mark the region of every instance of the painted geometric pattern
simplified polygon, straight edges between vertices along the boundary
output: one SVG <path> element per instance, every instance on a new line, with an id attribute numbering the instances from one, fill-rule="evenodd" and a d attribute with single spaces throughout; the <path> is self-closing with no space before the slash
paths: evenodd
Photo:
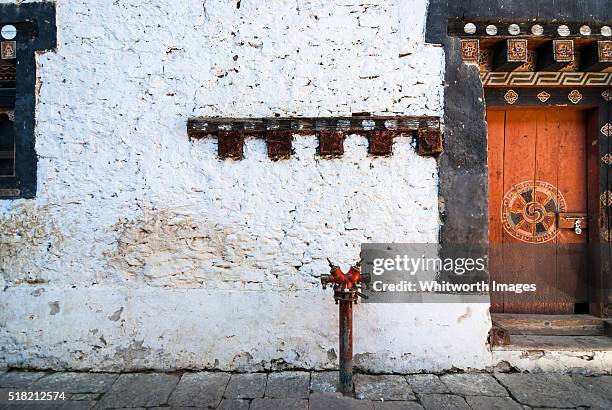
<path id="1" fill-rule="evenodd" d="M 527 62 L 528 57 L 527 50 L 527 39 L 507 39 L 507 62 Z"/>
<path id="2" fill-rule="evenodd" d="M 576 104 L 582 100 L 582 94 L 577 90 L 573 90 L 569 93 L 568 98 L 573 104 Z"/>
<path id="3" fill-rule="evenodd" d="M 531 243 L 543 243 L 554 239 L 558 232 L 556 225 L 556 213 L 566 211 L 566 202 L 562 195 L 555 186 L 543 181 L 525 181 L 514 186 L 505 194 L 502 204 L 502 224 L 506 232 L 513 237 L 521 241 Z"/>
<path id="4" fill-rule="evenodd" d="M 602 62 L 612 62 L 612 41 L 599 41 L 599 60 Z"/>
<path id="5" fill-rule="evenodd" d="M 612 126 L 610 123 L 606 123 L 603 127 L 602 125 L 601 132 L 602 134 L 608 137 L 612 136 Z"/>
<path id="6" fill-rule="evenodd" d="M 600 198 L 602 205 L 607 207 L 612 205 L 612 192 L 610 191 L 606 191 L 601 194 Z"/>
<path id="7" fill-rule="evenodd" d="M 612 86 L 612 72 L 489 72 L 480 74 L 483 86 L 496 86 L 582 86 L 601 87 Z"/>
<path id="8" fill-rule="evenodd" d="M 509 90 L 505 93 L 504 98 L 507 103 L 512 105 L 513 104 L 518 100 L 519 96 L 514 90 Z"/>
<path id="9" fill-rule="evenodd" d="M 461 40 L 462 56 L 464 62 L 469 63 L 478 63 L 479 55 L 479 40 Z"/>
<path id="10" fill-rule="evenodd" d="M 604 163 L 609 166 L 610 165 L 612 164 L 612 154 L 608 153 L 606 153 L 601 159 L 603 163 Z"/>
<path id="11" fill-rule="evenodd" d="M 542 102 L 546 102 L 551 96 L 548 92 L 544 91 L 543 91 L 538 94 L 537 93 L 537 98 Z"/>
<path id="12" fill-rule="evenodd" d="M 555 61 L 560 62 L 571 62 L 574 58 L 574 53 L 573 40 L 553 40 L 554 50 L 554 57 Z"/>

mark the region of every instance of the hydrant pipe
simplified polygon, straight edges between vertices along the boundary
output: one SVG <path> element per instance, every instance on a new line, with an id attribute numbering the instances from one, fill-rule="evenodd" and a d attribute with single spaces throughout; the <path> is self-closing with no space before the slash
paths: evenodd
<path id="1" fill-rule="evenodd" d="M 322 275 L 321 280 L 324 290 L 328 284 L 333 284 L 334 294 L 334 299 L 339 306 L 339 391 L 343 393 L 352 393 L 353 387 L 352 375 L 353 367 L 353 318 L 352 314 L 353 304 L 358 302 L 358 297 L 366 298 L 368 297 L 360 293 L 362 282 L 362 276 L 359 268 L 354 266 L 346 273 L 342 272 L 340 268 L 334 265 L 330 262 L 331 271 L 329 275 Z M 369 282 L 369 278 L 365 277 L 365 283 Z"/>
<path id="2" fill-rule="evenodd" d="M 339 390 L 344 393 L 351 393 L 353 389 L 353 322 L 352 318 L 353 302 L 349 300 L 343 300 L 339 302 Z"/>

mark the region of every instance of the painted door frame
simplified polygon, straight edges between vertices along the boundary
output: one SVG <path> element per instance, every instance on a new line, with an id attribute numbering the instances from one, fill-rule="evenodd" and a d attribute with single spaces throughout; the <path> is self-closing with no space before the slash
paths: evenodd
<path id="1" fill-rule="evenodd" d="M 591 302 L 589 308 L 590 313 L 599 316 L 608 316 L 610 307 L 609 295 L 612 259 L 610 243 L 611 243 L 610 208 L 612 204 L 612 143 L 612 90 L 596 88 L 547 88 L 484 88 L 486 108 L 532 107 L 537 108 L 568 107 L 586 110 L 587 158 L 588 212 L 592 222 L 589 226 L 589 298 Z M 489 202 L 489 195 L 487 195 L 487 207 Z"/>

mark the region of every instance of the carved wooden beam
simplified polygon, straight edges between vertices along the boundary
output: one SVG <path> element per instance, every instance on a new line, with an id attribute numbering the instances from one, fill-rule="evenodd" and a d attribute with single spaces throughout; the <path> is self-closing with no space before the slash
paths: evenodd
<path id="1" fill-rule="evenodd" d="M 367 135 L 369 142 L 369 154 L 377 156 L 392 155 L 393 138 L 411 136 L 417 138 L 417 150 L 420 155 L 435 155 L 442 152 L 442 138 L 440 118 L 427 116 L 396 117 L 355 116 L 356 117 L 298 118 L 193 118 L 188 120 L 187 129 L 190 138 L 218 137 L 218 153 L 221 158 L 242 159 L 245 136 L 266 139 L 269 157 L 274 160 L 287 159 L 292 155 L 292 142 L 295 135 L 308 135 L 317 134 L 319 138 L 319 155 L 326 157 L 337 157 L 344 153 L 343 143 L 346 136 L 350 134 Z"/>
<path id="2" fill-rule="evenodd" d="M 292 144 L 293 136 L 291 131 L 270 130 L 266 133 L 266 137 L 267 145 L 268 155 L 272 160 L 276 160 L 287 159 L 291 156 L 292 152 Z"/>
<path id="3" fill-rule="evenodd" d="M 244 134 L 238 131 L 223 131 L 218 133 L 218 154 L 220 158 L 236 159 L 237 160 L 242 159 L 244 154 Z"/>
<path id="4" fill-rule="evenodd" d="M 612 40 L 607 40 L 603 41 L 598 41 L 583 49 L 581 56 L 581 71 L 601 71 L 612 66 Z"/>
<path id="5" fill-rule="evenodd" d="M 325 130 L 334 131 L 343 131 L 347 133 L 357 133 L 375 130 L 383 131 L 387 130 L 402 133 L 416 132 L 422 128 L 440 128 L 440 121 L 438 117 L 424 116 L 404 116 L 388 117 L 366 116 L 356 116 L 354 117 L 322 117 L 312 118 L 304 117 L 282 118 L 224 118 L 218 117 L 206 118 L 202 117 L 189 119 L 187 125 L 188 136 L 192 138 L 200 138 L 210 136 L 222 131 L 241 131 L 247 134 L 261 134 L 271 130 L 289 130 L 295 133 L 310 134 Z"/>
<path id="6" fill-rule="evenodd" d="M 345 136 L 343 132 L 341 131 L 324 130 L 319 132 L 319 155 L 325 157 L 329 158 L 338 157 L 344 154 L 344 142 Z"/>
<path id="7" fill-rule="evenodd" d="M 368 150 L 369 154 L 376 156 L 388 156 L 392 155 L 393 147 L 393 139 L 396 133 L 392 131 L 369 131 L 368 134 L 369 146 Z"/>
<path id="8" fill-rule="evenodd" d="M 528 56 L 527 39 L 507 39 L 500 44 L 494 53 L 493 70 L 496 71 L 511 71 L 528 62 Z"/>
<path id="9" fill-rule="evenodd" d="M 537 59 L 536 70 L 549 72 L 558 71 L 574 61 L 574 41 L 570 39 L 564 39 L 562 40 L 553 40 L 545 44 L 537 50 Z"/>
<path id="10" fill-rule="evenodd" d="M 478 20 L 450 19 L 448 23 L 448 35 L 452 37 L 465 38 L 496 38 L 512 36 L 520 36 L 524 38 L 544 38 L 575 39 L 579 38 L 604 40 L 609 39 L 612 34 L 612 29 L 610 23 L 591 23 L 548 21 L 502 20 Z"/>

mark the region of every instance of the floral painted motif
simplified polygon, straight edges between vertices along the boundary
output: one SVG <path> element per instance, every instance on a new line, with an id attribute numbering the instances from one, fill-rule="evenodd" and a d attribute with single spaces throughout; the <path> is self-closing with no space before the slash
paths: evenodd
<path id="1" fill-rule="evenodd" d="M 505 93 L 504 98 L 507 103 L 511 105 L 515 103 L 518 100 L 519 96 L 513 89 L 509 90 Z"/>

